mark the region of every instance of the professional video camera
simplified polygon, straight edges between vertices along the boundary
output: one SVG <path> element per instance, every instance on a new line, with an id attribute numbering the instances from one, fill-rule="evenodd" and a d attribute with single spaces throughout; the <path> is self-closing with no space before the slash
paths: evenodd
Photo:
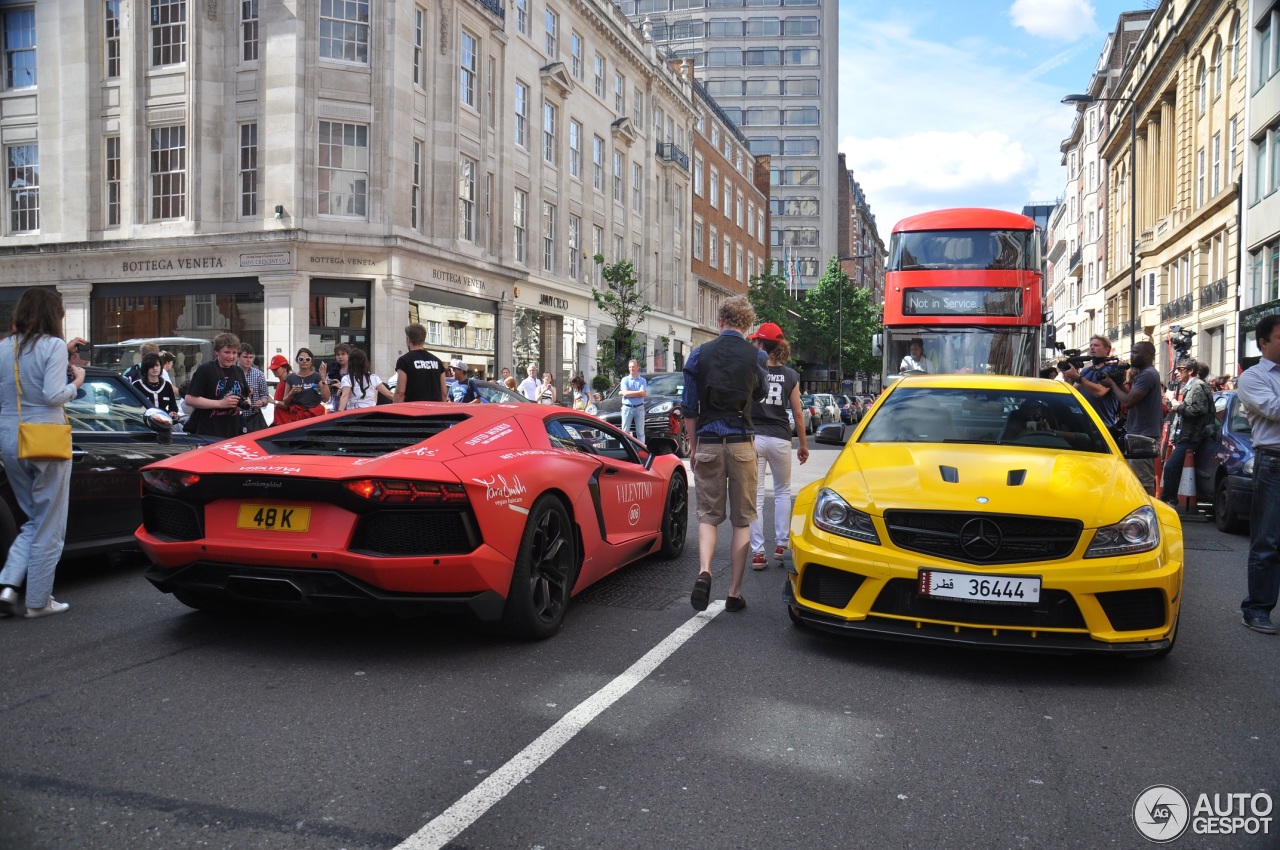
<path id="1" fill-rule="evenodd" d="M 1176 360 L 1184 359 L 1189 356 L 1192 340 L 1196 333 L 1196 331 L 1185 329 L 1178 325 L 1172 325 L 1170 328 L 1170 342 L 1177 354 Z"/>
<path id="2" fill-rule="evenodd" d="M 1062 356 L 1058 363 L 1060 369 L 1068 363 L 1077 370 L 1083 370 L 1087 363 L 1097 370 L 1105 377 L 1110 377 L 1117 383 L 1121 383 L 1125 380 L 1127 371 L 1130 367 L 1129 363 L 1121 361 L 1118 357 L 1095 357 L 1083 355 L 1079 349 L 1067 349 L 1062 352 Z"/>

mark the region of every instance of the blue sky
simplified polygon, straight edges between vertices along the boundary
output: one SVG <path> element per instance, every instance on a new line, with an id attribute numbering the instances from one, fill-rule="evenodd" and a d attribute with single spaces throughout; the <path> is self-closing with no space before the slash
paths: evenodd
<path id="1" fill-rule="evenodd" d="M 1070 129 L 1075 110 L 1059 102 L 1064 95 L 1085 90 L 1106 39 L 1121 12 L 1152 7 L 1155 0 L 919 0 L 840 0 L 839 148 L 865 191 L 885 243 L 895 222 L 909 214 L 950 206 L 983 206 L 1018 211 L 1025 203 L 1051 201 L 1063 191 L 1065 180 L 1059 145 Z"/>

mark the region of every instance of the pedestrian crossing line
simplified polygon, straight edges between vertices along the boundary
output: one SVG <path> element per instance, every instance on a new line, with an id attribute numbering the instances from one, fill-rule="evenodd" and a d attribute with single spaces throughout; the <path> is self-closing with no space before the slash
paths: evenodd
<path id="1" fill-rule="evenodd" d="M 574 708 L 506 763 L 489 775 L 472 790 L 399 845 L 393 850 L 440 850 L 474 823 L 598 716 L 645 679 L 676 651 L 723 610 L 723 600 L 711 603 L 708 608 L 684 623 L 608 684 Z"/>

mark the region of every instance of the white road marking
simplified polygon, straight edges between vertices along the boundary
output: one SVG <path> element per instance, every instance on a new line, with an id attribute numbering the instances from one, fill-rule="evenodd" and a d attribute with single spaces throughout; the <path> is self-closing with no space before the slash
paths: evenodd
<path id="1" fill-rule="evenodd" d="M 489 775 L 471 791 L 398 846 L 394 850 L 440 850 L 482 816 L 605 710 L 646 678 L 664 661 L 723 610 L 724 601 L 717 601 L 682 625 L 611 682 L 574 708 L 504 765 Z"/>

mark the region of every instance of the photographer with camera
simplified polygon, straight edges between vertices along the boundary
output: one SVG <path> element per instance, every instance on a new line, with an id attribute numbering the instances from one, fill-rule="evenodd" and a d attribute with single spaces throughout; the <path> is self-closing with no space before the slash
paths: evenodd
<path id="1" fill-rule="evenodd" d="M 1066 358 L 1058 364 L 1063 380 L 1076 386 L 1093 407 L 1109 430 L 1115 427 L 1120 418 L 1120 403 L 1115 394 L 1104 382 L 1105 377 L 1119 378 L 1123 381 L 1124 366 L 1111 356 L 1111 343 L 1105 336 L 1094 335 L 1089 339 L 1089 356 L 1091 364 L 1080 368 L 1084 358 Z"/>
<path id="2" fill-rule="evenodd" d="M 1127 391 L 1110 375 L 1104 377 L 1103 382 L 1128 410 L 1126 421 L 1126 434 L 1146 438 L 1154 445 L 1160 439 L 1163 423 L 1163 411 L 1161 401 L 1161 385 L 1159 372 L 1153 365 L 1156 353 L 1154 345 L 1148 341 L 1138 341 L 1134 345 L 1129 359 L 1136 373 Z M 1155 458 L 1130 458 L 1128 463 L 1148 493 L 1155 493 Z"/>

